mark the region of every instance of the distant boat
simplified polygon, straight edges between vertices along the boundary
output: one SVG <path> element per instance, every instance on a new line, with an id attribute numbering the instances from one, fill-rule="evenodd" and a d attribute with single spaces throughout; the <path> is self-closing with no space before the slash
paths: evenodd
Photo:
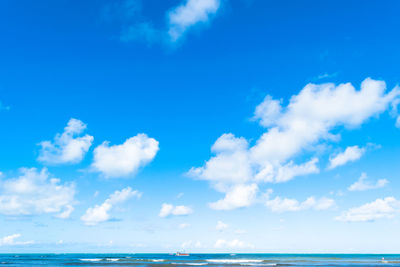
<path id="1" fill-rule="evenodd" d="M 179 256 L 189 256 L 189 254 L 184 252 L 178 252 L 174 255 Z"/>

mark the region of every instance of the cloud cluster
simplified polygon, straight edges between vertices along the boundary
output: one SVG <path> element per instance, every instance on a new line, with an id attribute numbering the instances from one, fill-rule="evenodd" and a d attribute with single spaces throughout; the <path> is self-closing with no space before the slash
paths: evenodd
<path id="1" fill-rule="evenodd" d="M 56 216 L 60 218 L 68 218 L 73 210 L 75 190 L 75 187 L 73 183 L 66 183 L 62 184 L 58 178 L 53 178 L 45 167 L 40 171 L 34 168 L 29 169 L 25 168 L 21 168 L 19 177 L 2 180 L 0 184 L 0 213 L 7 215 L 28 215 L 48 213 L 58 213 Z"/>
<path id="2" fill-rule="evenodd" d="M 190 207 L 182 205 L 176 206 L 167 203 L 163 203 L 161 209 L 159 213 L 159 217 L 163 217 L 161 218 L 167 217 L 172 215 L 179 216 L 189 215 L 189 214 L 193 213 L 193 211 Z"/>
<path id="3" fill-rule="evenodd" d="M 85 214 L 80 219 L 87 225 L 96 225 L 99 223 L 104 222 L 110 220 L 111 217 L 109 213 L 116 204 L 122 203 L 126 201 L 130 198 L 134 197 L 141 198 L 142 193 L 136 190 L 132 190 L 129 186 L 120 191 L 116 191 L 112 194 L 100 205 L 96 205 L 96 206 L 92 208 L 88 208 Z"/>
<path id="4" fill-rule="evenodd" d="M 367 181 L 367 175 L 366 173 L 362 173 L 359 179 L 348 188 L 349 191 L 364 191 L 368 190 L 381 188 L 387 185 L 388 184 L 388 180 L 386 179 L 380 179 L 374 184 L 371 183 Z"/>
<path id="5" fill-rule="evenodd" d="M 82 121 L 73 118 L 69 120 L 69 121 L 62 134 L 57 134 L 54 139 L 54 141 L 43 141 L 39 144 L 41 147 L 38 158 L 39 161 L 48 164 L 56 164 L 75 163 L 79 163 L 87 152 L 92 144 L 93 140 L 93 136 L 88 135 L 80 136 L 87 127 Z"/>
<path id="6" fill-rule="evenodd" d="M 210 150 L 216 155 L 212 157 L 201 167 L 194 167 L 187 173 L 192 177 L 209 181 L 216 190 L 225 194 L 225 198 L 210 204 L 211 208 L 227 210 L 251 205 L 256 199 L 256 194 L 261 183 L 271 182 L 275 183 L 286 182 L 297 176 L 320 172 L 317 164 L 319 160 L 315 157 L 299 164 L 293 160 L 305 151 L 313 151 L 321 142 L 337 141 L 340 136 L 334 133 L 334 129 L 341 126 L 350 129 L 359 126 L 367 120 L 384 112 L 393 101 L 398 98 L 400 91 L 397 87 L 386 93 L 386 83 L 368 78 L 362 82 L 360 90 L 356 90 L 350 83 L 341 84 L 337 86 L 331 83 L 323 84 L 308 84 L 298 94 L 291 97 L 287 106 L 282 106 L 282 101 L 274 100 L 271 96 L 267 96 L 261 104 L 256 107 L 254 119 L 259 120 L 260 124 L 266 128 L 266 132 L 251 146 L 244 137 L 236 137 L 230 133 L 224 134 L 218 138 Z M 333 159 L 333 166 L 338 166 L 361 155 L 363 150 L 357 147 L 347 148 L 343 155 Z"/>
<path id="7" fill-rule="evenodd" d="M 346 163 L 360 159 L 361 157 L 365 152 L 365 148 L 360 148 L 357 146 L 350 146 L 352 147 L 347 147 L 344 152 L 338 154 L 333 157 L 330 158 L 330 162 L 329 169 L 333 169 L 339 166 L 345 165 Z"/>
<path id="8" fill-rule="evenodd" d="M 144 166 L 153 160 L 159 149 L 159 143 L 154 139 L 149 137 L 145 134 L 139 134 L 126 140 L 123 144 L 110 146 L 108 141 L 106 141 L 94 149 L 94 159 L 92 165 L 92 169 L 101 173 L 108 177 L 120 177 L 129 176 L 135 174 L 140 167 Z"/>
<path id="9" fill-rule="evenodd" d="M 400 212 L 400 201 L 392 197 L 387 197 L 383 199 L 379 198 L 374 201 L 355 208 L 352 208 L 344 212 L 339 216 L 334 219 L 345 222 L 357 222 L 374 221 L 378 219 L 387 218 L 393 218 L 396 213 Z"/>

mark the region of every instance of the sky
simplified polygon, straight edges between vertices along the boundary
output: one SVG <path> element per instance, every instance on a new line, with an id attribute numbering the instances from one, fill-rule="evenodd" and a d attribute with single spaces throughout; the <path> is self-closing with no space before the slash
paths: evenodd
<path id="1" fill-rule="evenodd" d="M 400 72 L 398 1 L 235 0 L 97 0 L 17 1 L 5 0 L 0 2 L 0 123 L 0 252 L 191 252 L 400 253 L 400 183 L 399 179 L 400 131 Z"/>

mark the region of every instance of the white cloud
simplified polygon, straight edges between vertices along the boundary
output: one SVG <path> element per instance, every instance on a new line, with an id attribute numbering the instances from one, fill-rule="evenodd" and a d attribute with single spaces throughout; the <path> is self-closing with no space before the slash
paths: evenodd
<path id="1" fill-rule="evenodd" d="M 191 225 L 187 223 L 182 223 L 178 225 L 178 228 L 181 229 L 185 229 L 190 227 Z"/>
<path id="2" fill-rule="evenodd" d="M 188 215 L 194 212 L 193 211 L 190 207 L 188 207 L 183 205 L 177 206 L 175 206 L 171 204 L 163 203 L 161 209 L 159 213 L 159 217 L 167 217 L 171 215 L 180 216 Z"/>
<path id="3" fill-rule="evenodd" d="M 126 140 L 123 144 L 119 145 L 109 146 L 109 142 L 104 142 L 94 150 L 94 160 L 91 167 L 96 171 L 103 173 L 107 177 L 120 177 L 134 175 L 140 167 L 144 166 L 153 160 L 159 149 L 159 143 L 154 139 L 149 137 L 145 134 L 139 134 Z"/>
<path id="4" fill-rule="evenodd" d="M 348 188 L 349 191 L 363 191 L 372 189 L 376 189 L 381 188 L 387 185 L 388 184 L 388 180 L 386 179 L 380 179 L 374 184 L 372 184 L 366 180 L 368 178 L 367 177 L 366 173 L 362 173 L 359 179 Z"/>
<path id="5" fill-rule="evenodd" d="M 386 84 L 382 81 L 378 81 L 367 78 L 362 82 L 360 90 L 356 90 L 350 83 L 335 85 L 330 83 L 318 85 L 314 84 L 307 84 L 298 94 L 291 97 L 289 104 L 285 107 L 281 106 L 282 101 L 273 100 L 270 96 L 266 96 L 263 103 L 256 107 L 254 118 L 259 120 L 261 125 L 268 128 L 252 147 L 247 140 L 241 137 L 235 137 L 232 133 L 224 134 L 218 138 L 211 150 L 215 155 L 208 160 L 202 167 L 192 168 L 187 174 L 195 178 L 209 181 L 216 190 L 225 194 L 225 198 L 210 205 L 210 207 L 218 209 L 232 209 L 251 205 L 255 199 L 254 193 L 257 189 L 249 190 L 249 187 L 256 188 L 260 183 L 271 182 L 286 182 L 297 176 L 318 173 L 318 158 L 314 157 L 307 161 L 299 164 L 294 163 L 294 159 L 298 159 L 301 152 L 314 151 L 325 142 L 339 140 L 339 136 L 332 131 L 342 126 L 350 129 L 359 126 L 371 117 L 376 116 L 385 111 L 391 103 L 398 98 L 400 91 L 398 86 L 386 94 Z M 346 156 L 334 160 L 336 166 L 349 160 L 353 160 L 362 152 L 363 148 L 353 147 L 347 149 Z M 248 194 L 243 194 L 243 204 L 237 203 L 235 193 L 236 188 L 247 188 Z"/>
<path id="6" fill-rule="evenodd" d="M 335 206 L 335 201 L 332 199 L 324 197 L 317 199 L 312 196 L 301 202 L 295 199 L 275 197 L 274 199 L 269 199 L 269 195 L 273 192 L 270 189 L 267 194 L 267 200 L 264 204 L 273 212 L 277 212 L 277 213 L 298 211 L 311 209 L 316 210 L 325 210 Z"/>
<path id="7" fill-rule="evenodd" d="M 0 246 L 9 245 L 25 245 L 32 244 L 35 242 L 33 241 L 18 241 L 14 240 L 19 238 L 20 236 L 21 238 L 21 234 L 15 234 L 7 236 L 0 238 Z"/>
<path id="8" fill-rule="evenodd" d="M 347 147 L 344 152 L 340 153 L 335 156 L 330 158 L 330 162 L 329 169 L 333 169 L 339 166 L 341 166 L 347 163 L 348 162 L 355 161 L 361 158 L 361 157 L 365 152 L 365 148 L 360 148 L 357 146 L 350 146 L 352 147 Z"/>
<path id="9" fill-rule="evenodd" d="M 387 218 L 393 218 L 400 210 L 400 202 L 393 197 L 387 197 L 383 199 L 378 198 L 374 201 L 355 208 L 352 208 L 344 212 L 339 216 L 334 219 L 339 221 L 350 222 L 359 222 L 374 221 L 378 219 Z"/>
<path id="10" fill-rule="evenodd" d="M 129 199 L 129 198 L 134 197 L 141 198 L 142 193 L 136 190 L 132 190 L 129 186 L 120 191 L 116 191 L 112 194 L 100 205 L 96 205 L 96 206 L 92 208 L 88 208 L 85 214 L 80 219 L 87 225 L 95 225 L 102 222 L 108 221 L 111 217 L 109 213 L 116 204 L 122 203 Z"/>
<path id="11" fill-rule="evenodd" d="M 215 15 L 221 7 L 221 0 L 183 0 L 181 4 L 172 8 L 171 10 L 166 13 L 167 21 L 166 29 L 159 27 L 155 27 L 151 21 L 141 21 L 128 26 L 122 32 L 120 39 L 122 41 L 127 41 L 138 40 L 147 42 L 149 45 L 158 42 L 169 44 L 174 44 L 184 36 L 190 29 L 195 28 L 195 26 L 207 24 Z"/>
<path id="12" fill-rule="evenodd" d="M 218 231 L 223 231 L 227 229 L 228 228 L 228 224 L 223 223 L 225 222 L 219 221 L 218 220 L 216 227 L 214 228 Z"/>
<path id="13" fill-rule="evenodd" d="M 66 219 L 70 217 L 71 213 L 74 211 L 74 207 L 71 205 L 67 205 L 66 204 L 65 209 L 63 212 L 56 216 L 57 217 L 62 219 Z"/>
<path id="14" fill-rule="evenodd" d="M 223 248 L 227 248 L 231 249 L 236 248 L 254 248 L 254 246 L 252 244 L 246 243 L 237 239 L 236 239 L 229 241 L 223 239 L 219 239 L 215 242 L 214 247 L 215 248 L 219 249 Z"/>
<path id="15" fill-rule="evenodd" d="M 69 183 L 61 184 L 59 179 L 51 177 L 46 168 L 44 168 L 39 172 L 34 168 L 29 169 L 25 168 L 21 168 L 20 171 L 21 175 L 19 177 L 2 180 L 0 184 L 1 191 L 0 196 L 0 213 L 7 215 L 29 215 L 47 213 L 61 213 L 56 217 L 67 218 L 72 211 L 74 202 L 75 188 L 74 183 Z"/>
<path id="16" fill-rule="evenodd" d="M 396 120 L 395 125 L 397 128 L 400 128 L 400 116 L 397 116 Z"/>
<path id="17" fill-rule="evenodd" d="M 281 111 L 282 113 L 281 101 L 277 100 L 274 100 L 271 96 L 267 95 L 261 104 L 258 105 L 255 110 L 253 119 L 255 120 L 259 120 L 261 125 L 265 127 L 268 127 L 273 125 L 276 124 L 279 118 L 282 114 Z"/>
<path id="18" fill-rule="evenodd" d="M 169 21 L 169 25 L 168 34 L 170 38 L 173 42 L 177 40 L 183 36 L 187 30 L 197 24 L 202 23 L 209 21 L 211 15 L 214 15 L 218 10 L 220 6 L 220 0 L 186 0 L 182 5 L 178 6 L 169 12 L 168 17 Z"/>
<path id="19" fill-rule="evenodd" d="M 234 186 L 226 192 L 225 198 L 217 201 L 218 202 L 209 203 L 210 208 L 217 210 L 232 210 L 238 208 L 247 207 L 251 205 L 255 201 L 258 190 L 258 186 L 256 184 L 252 184 L 248 185 L 239 184 Z"/>
<path id="20" fill-rule="evenodd" d="M 48 164 L 79 163 L 83 158 L 86 153 L 89 149 L 92 144 L 93 140 L 93 136 L 88 135 L 80 136 L 87 127 L 82 121 L 73 118 L 69 120 L 69 121 L 62 134 L 57 134 L 54 139 L 54 141 L 43 141 L 39 144 L 41 147 L 38 158 L 39 161 Z"/>

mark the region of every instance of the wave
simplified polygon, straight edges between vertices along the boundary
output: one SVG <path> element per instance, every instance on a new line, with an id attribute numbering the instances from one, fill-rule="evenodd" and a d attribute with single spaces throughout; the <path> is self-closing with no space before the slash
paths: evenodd
<path id="1" fill-rule="evenodd" d="M 107 261 L 118 261 L 121 259 L 117 258 L 106 258 Z"/>
<path id="2" fill-rule="evenodd" d="M 254 259 L 208 259 L 205 261 L 213 263 L 228 263 L 232 264 L 239 263 L 262 263 L 263 261 L 264 260 Z"/>
<path id="3" fill-rule="evenodd" d="M 84 261 L 95 262 L 100 261 L 103 259 L 99 259 L 98 258 L 94 259 L 81 259 L 79 260 Z"/>
<path id="4" fill-rule="evenodd" d="M 189 263 L 191 262 L 187 263 L 183 263 L 171 262 L 171 264 L 176 265 L 188 265 L 197 266 L 208 265 L 208 263 Z"/>

